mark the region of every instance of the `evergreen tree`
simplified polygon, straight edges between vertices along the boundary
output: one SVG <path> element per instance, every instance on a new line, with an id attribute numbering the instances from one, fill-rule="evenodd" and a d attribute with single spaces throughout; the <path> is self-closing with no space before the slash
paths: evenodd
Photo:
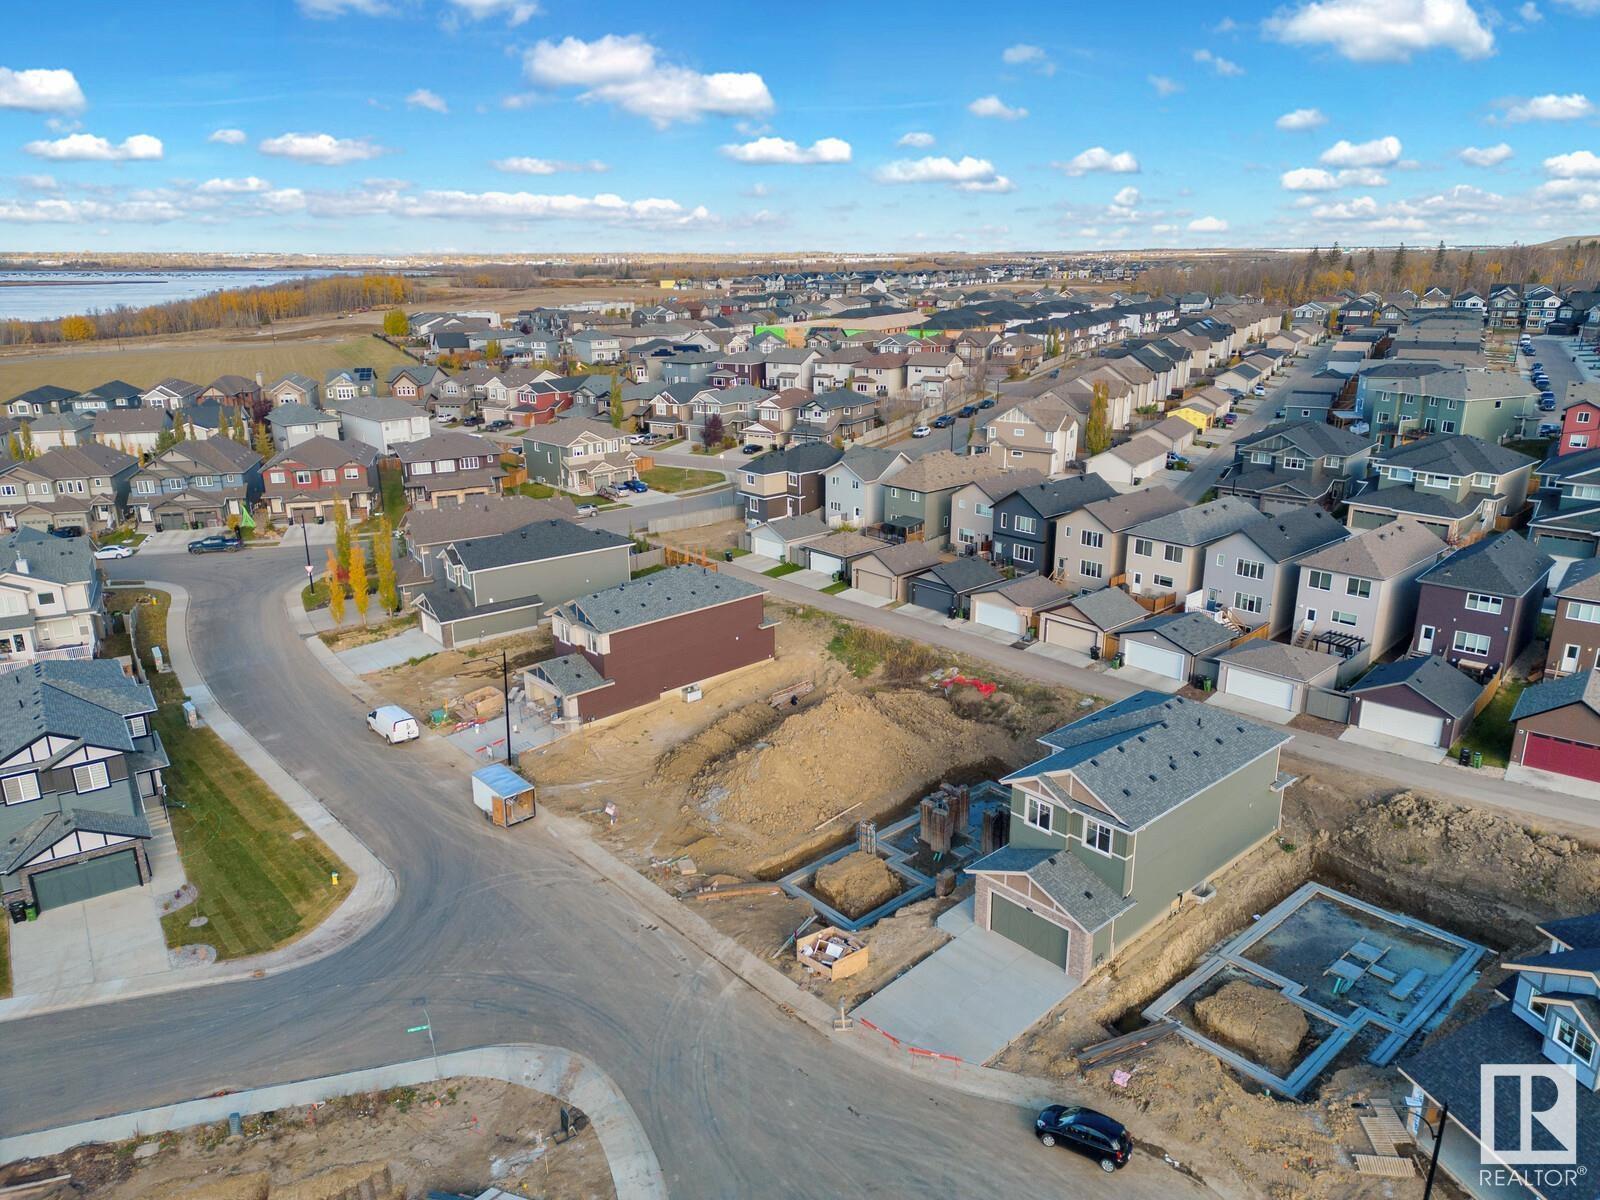
<path id="1" fill-rule="evenodd" d="M 364 625 L 370 602 L 365 550 L 363 545 L 358 541 L 352 544 L 349 557 L 348 578 L 352 599 Z"/>
<path id="2" fill-rule="evenodd" d="M 1337 242 L 1337 240 L 1327 253 L 1324 260 L 1325 265 L 1329 267 L 1337 266 L 1342 253 Z"/>
<path id="3" fill-rule="evenodd" d="M 336 627 L 343 624 L 345 613 L 345 594 L 339 571 L 339 567 L 334 550 L 330 548 L 327 555 L 325 578 L 328 590 L 330 613 Z"/>
<path id="4" fill-rule="evenodd" d="M 1109 398 L 1107 384 L 1098 381 L 1093 386 L 1090 412 L 1084 432 L 1084 454 L 1091 455 L 1102 453 L 1111 446 L 1111 433 L 1108 420 Z"/>
<path id="5" fill-rule="evenodd" d="M 393 530 L 386 516 L 381 522 L 379 534 L 374 544 L 374 554 L 380 606 L 387 612 L 392 613 L 399 611 L 399 604 L 393 554 Z"/>
<path id="6" fill-rule="evenodd" d="M 1377 259 L 1375 247 L 1369 247 L 1366 256 L 1364 265 L 1366 270 L 1370 272 L 1376 269 L 1377 263 Z"/>
<path id="7" fill-rule="evenodd" d="M 1442 277 L 1447 264 L 1445 243 L 1442 239 L 1437 247 L 1432 266 L 1432 271 L 1435 279 Z"/>
<path id="8" fill-rule="evenodd" d="M 1402 278 L 1406 263 L 1407 250 L 1403 242 L 1397 248 L 1391 260 L 1389 273 L 1391 282 L 1399 282 Z"/>

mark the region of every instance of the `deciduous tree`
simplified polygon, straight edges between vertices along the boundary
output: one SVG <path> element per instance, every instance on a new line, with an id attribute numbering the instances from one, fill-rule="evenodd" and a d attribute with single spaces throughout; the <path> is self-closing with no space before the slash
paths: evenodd
<path id="1" fill-rule="evenodd" d="M 383 322 L 383 329 L 385 334 L 392 338 L 405 339 L 409 334 L 409 320 L 403 309 L 396 308 L 388 310 L 384 315 Z"/>
<path id="2" fill-rule="evenodd" d="M 370 602 L 365 550 L 358 540 L 351 546 L 348 573 L 348 580 L 354 604 L 364 625 Z"/>
<path id="3" fill-rule="evenodd" d="M 336 626 L 343 624 L 345 613 L 345 596 L 344 587 L 340 577 L 340 572 L 334 549 L 330 548 L 327 555 L 325 581 L 328 589 L 330 613 Z"/>
<path id="4" fill-rule="evenodd" d="M 399 611 L 399 603 L 393 554 L 393 529 L 386 516 L 381 522 L 379 534 L 374 544 L 374 556 L 380 605 L 386 612 L 393 613 Z"/>
<path id="5" fill-rule="evenodd" d="M 61 336 L 63 340 L 71 342 L 88 341 L 95 339 L 97 330 L 95 323 L 90 317 L 78 315 L 64 318 L 61 322 Z"/>
<path id="6" fill-rule="evenodd" d="M 724 423 L 720 415 L 713 413 L 707 417 L 701 431 L 701 439 L 707 450 L 715 449 L 722 441 L 724 434 Z"/>
<path id="7" fill-rule="evenodd" d="M 270 459 L 274 452 L 274 444 L 268 423 L 264 419 L 257 424 L 254 445 L 255 452 L 264 460 Z"/>
<path id="8" fill-rule="evenodd" d="M 343 506 L 335 506 L 334 511 L 335 537 L 335 551 L 339 562 L 349 564 L 351 549 L 351 536 L 349 528 L 347 514 Z"/>
<path id="9" fill-rule="evenodd" d="M 1102 453 L 1111 446 L 1111 434 L 1108 417 L 1109 398 L 1108 389 L 1105 383 L 1099 381 L 1093 385 L 1090 411 L 1084 433 L 1084 451 L 1087 456 Z"/>

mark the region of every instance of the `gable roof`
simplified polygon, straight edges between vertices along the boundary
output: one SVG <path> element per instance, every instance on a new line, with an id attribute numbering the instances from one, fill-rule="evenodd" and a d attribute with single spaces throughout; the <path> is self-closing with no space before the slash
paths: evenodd
<path id="1" fill-rule="evenodd" d="M 1482 691 L 1482 686 L 1439 656 L 1430 654 L 1405 658 L 1375 667 L 1360 680 L 1346 689 L 1350 694 L 1402 685 L 1453 719 L 1469 714 Z"/>
<path id="2" fill-rule="evenodd" d="M 1157 518 L 1186 509 L 1190 505 L 1173 490 L 1163 487 L 1152 487 L 1091 502 L 1084 510 L 1109 531 L 1118 532 Z"/>
<path id="3" fill-rule="evenodd" d="M 1030 848 L 1006 845 L 967 866 L 968 872 L 1025 874 L 1061 908 L 1092 934 L 1133 907 L 1135 900 L 1121 896 L 1110 888 L 1068 849 Z"/>
<path id="4" fill-rule="evenodd" d="M 409 544 L 426 546 L 477 537 L 485 537 L 520 529 L 538 520 L 555 518 L 572 519 L 576 517 L 576 504 L 566 497 L 558 496 L 547 499 L 536 499 L 519 495 L 487 495 L 464 498 L 458 505 L 442 508 L 414 508 L 407 513 L 402 523 Z"/>
<path id="5" fill-rule="evenodd" d="M 922 494 L 941 491 L 1002 474 L 1003 470 L 998 464 L 984 461 L 997 456 L 989 455 L 959 455 L 947 450 L 940 450 L 925 455 L 913 461 L 894 476 L 893 487 Z"/>
<path id="6" fill-rule="evenodd" d="M 1358 436 L 1346 430 L 1310 419 L 1275 424 L 1235 442 L 1235 449 L 1247 449 L 1264 441 L 1282 437 L 1290 444 L 1316 457 L 1335 455 L 1350 456 L 1369 448 L 1374 444 L 1372 439 Z"/>
<path id="7" fill-rule="evenodd" d="M 1600 671 L 1591 670 L 1562 678 L 1546 680 L 1528 687 L 1520 694 L 1511 714 L 1512 722 L 1571 705 L 1581 703 L 1593 712 L 1600 714 Z"/>
<path id="8" fill-rule="evenodd" d="M 275 428 L 280 430 L 296 425 L 311 425 L 327 423 L 337 425 L 339 421 L 338 415 L 309 405 L 297 402 L 277 404 L 267 415 L 268 422 Z"/>
<path id="9" fill-rule="evenodd" d="M 1419 577 L 1420 582 L 1464 590 L 1518 597 L 1543 583 L 1555 561 L 1517 534 L 1508 531 L 1479 541 L 1458 550 L 1430 568 Z"/>
<path id="10" fill-rule="evenodd" d="M 1446 549 L 1446 543 L 1425 526 L 1413 521 L 1401 519 L 1367 530 L 1334 545 L 1319 550 L 1300 560 L 1301 567 L 1326 570 L 1365 577 L 1386 579 L 1417 563 Z"/>
<path id="11" fill-rule="evenodd" d="M 839 464 L 849 469 L 865 483 L 876 482 L 890 466 L 902 455 L 901 451 L 891 449 L 858 445 L 854 445 L 845 451 Z"/>
<path id="12" fill-rule="evenodd" d="M 88 538 L 59 538 L 28 527 L 21 527 L 0 539 L 0 574 L 14 571 L 19 558 L 27 562 L 29 576 L 60 584 L 88 582 L 94 576 L 93 548 Z"/>
<path id="13" fill-rule="evenodd" d="M 1075 610 L 1102 631 L 1117 631 L 1127 626 L 1141 622 L 1148 617 L 1148 611 L 1120 587 L 1107 587 L 1075 597 L 1067 607 Z"/>
<path id="14" fill-rule="evenodd" d="M 154 711 L 156 705 L 149 688 L 126 677 L 119 665 L 109 659 L 41 661 L 0 676 L 0 758 L 7 758 L 46 734 L 82 740 L 107 749 L 129 751 L 135 748 L 124 717 Z"/>
<path id="15" fill-rule="evenodd" d="M 1086 505 L 1115 495 L 1114 489 L 1100 476 L 1091 474 L 1051 480 L 1022 488 L 1014 494 L 1015 500 L 1025 503 L 1043 518 L 1050 519 L 1078 510 Z M 1014 498 L 1009 496 L 1004 499 L 1009 502 Z"/>
<path id="16" fill-rule="evenodd" d="M 1235 638 L 1234 632 L 1202 612 L 1163 613 L 1121 630 L 1123 636 L 1143 632 L 1153 632 L 1189 654 L 1198 656 L 1226 645 Z"/>
<path id="17" fill-rule="evenodd" d="M 1263 514 L 1244 500 L 1232 497 L 1222 497 L 1209 503 L 1181 509 L 1131 527 L 1129 532 L 1138 537 L 1187 546 L 1205 545 L 1267 519 Z"/>
<path id="18" fill-rule="evenodd" d="M 1319 507 L 1305 507 L 1277 517 L 1269 516 L 1265 522 L 1248 526 L 1239 532 L 1276 562 L 1280 563 L 1351 536 L 1351 531 Z"/>
<path id="19" fill-rule="evenodd" d="M 568 417 L 557 421 L 530 427 L 524 435 L 525 440 L 534 444 L 569 447 L 586 435 L 608 441 L 623 439 L 627 436 L 609 423 L 585 417 Z"/>
<path id="20" fill-rule="evenodd" d="M 735 600 L 767 594 L 764 589 L 731 576 L 688 565 L 669 568 L 568 602 L 557 609 L 576 623 L 603 633 L 609 633 L 678 616 Z"/>
<path id="21" fill-rule="evenodd" d="M 910 575 L 926 569 L 943 559 L 941 552 L 928 543 L 908 541 L 887 545 L 865 557 L 869 559 L 874 559 L 894 576 Z"/>
<path id="22" fill-rule="evenodd" d="M 620 534 L 558 518 L 538 520 L 513 531 L 494 535 L 469 538 L 450 544 L 445 553 L 458 561 L 470 572 L 516 564 L 541 561 L 629 545 L 631 540 Z"/>
<path id="23" fill-rule="evenodd" d="M 1380 456 L 1383 465 L 1404 467 L 1417 471 L 1461 476 L 1477 473 L 1504 474 L 1532 465 L 1536 460 L 1529 456 L 1466 434 L 1431 434 L 1401 447 L 1383 452 Z"/>
<path id="24" fill-rule="evenodd" d="M 767 452 L 749 461 L 740 469 L 744 472 L 762 475 L 777 473 L 810 473 L 825 470 L 843 458 L 843 452 L 827 443 L 813 442 Z"/>
<path id="25" fill-rule="evenodd" d="M 1257 638 L 1242 643 L 1218 656 L 1220 660 L 1236 666 L 1300 682 L 1311 682 L 1331 669 L 1336 669 L 1344 660 L 1335 655 L 1307 648 Z"/>
<path id="26" fill-rule="evenodd" d="M 1000 580 L 1000 574 L 990 563 L 974 555 L 965 555 L 956 559 L 935 564 L 924 573 L 937 579 L 955 593 L 959 595 L 986 587 Z"/>
<path id="27" fill-rule="evenodd" d="M 1573 561 L 1562 576 L 1560 588 L 1554 594 L 1559 598 L 1569 598 L 1589 600 L 1600 600 L 1600 557 Z"/>
<path id="28" fill-rule="evenodd" d="M 266 465 L 268 469 L 288 463 L 302 464 L 311 470 L 338 467 L 353 461 L 368 468 L 378 459 L 379 453 L 375 448 L 359 441 L 333 439 L 322 434 L 307 439 L 275 455 Z"/>
<path id="29" fill-rule="evenodd" d="M 96 476 L 112 476 L 135 465 L 138 460 L 119 451 L 97 444 L 91 443 L 86 445 L 55 447 L 23 465 L 29 470 L 53 479 L 67 479 Z"/>

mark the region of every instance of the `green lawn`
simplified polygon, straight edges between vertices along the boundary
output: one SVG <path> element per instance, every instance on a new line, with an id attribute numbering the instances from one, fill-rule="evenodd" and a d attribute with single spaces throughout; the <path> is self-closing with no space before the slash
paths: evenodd
<path id="1" fill-rule="evenodd" d="M 96 536 L 95 540 L 97 544 L 103 546 L 125 544 L 138 547 L 148 535 L 128 529 L 122 529 L 104 532 Z"/>
<path id="2" fill-rule="evenodd" d="M 767 577 L 778 578 L 797 572 L 802 569 L 800 565 L 796 563 L 785 562 L 768 569 L 762 573 Z"/>
<path id="3" fill-rule="evenodd" d="M 1451 749 L 1452 757 L 1464 748 L 1481 753 L 1484 766 L 1505 767 L 1509 761 L 1514 731 L 1510 716 L 1518 697 L 1527 685 L 1525 681 L 1508 677 L 1503 681 L 1494 697 L 1467 729 L 1463 736 Z"/>
<path id="4" fill-rule="evenodd" d="M 664 492 L 686 491 L 715 485 L 724 482 L 724 475 L 712 471 L 671 466 L 658 466 L 642 472 L 639 477 L 652 489 Z"/>
<path id="5" fill-rule="evenodd" d="M 196 903 L 162 918 L 168 946 L 203 943 L 215 946 L 220 959 L 264 952 L 294 939 L 324 920 L 356 882 L 352 873 L 210 728 L 190 729 L 182 719 L 182 690 L 171 671 L 150 677 L 160 708 L 154 722 L 172 763 L 164 775 L 173 804 L 169 811 L 185 873 L 201 894 Z M 136 593 L 120 590 L 111 594 L 107 607 L 127 611 L 141 595 L 154 595 L 156 604 L 139 604 L 138 643 L 147 666 L 152 643 L 166 647 L 166 622 L 169 600 L 165 593 Z M 195 929 L 187 922 L 202 914 L 208 923 Z M 331 877 L 336 871 L 340 878 L 336 888 Z"/>
<path id="6" fill-rule="evenodd" d="M 846 590 L 851 586 L 848 582 L 840 580 L 830 584 L 820 590 L 823 594 L 836 595 Z"/>

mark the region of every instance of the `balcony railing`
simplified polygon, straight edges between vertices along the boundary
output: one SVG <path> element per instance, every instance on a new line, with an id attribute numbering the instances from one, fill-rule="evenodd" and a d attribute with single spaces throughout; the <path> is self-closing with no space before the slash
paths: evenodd
<path id="1" fill-rule="evenodd" d="M 86 644 L 0 654 L 0 675 L 28 666 L 33 662 L 53 660 L 74 660 L 89 659 L 93 657 L 93 647 Z"/>

